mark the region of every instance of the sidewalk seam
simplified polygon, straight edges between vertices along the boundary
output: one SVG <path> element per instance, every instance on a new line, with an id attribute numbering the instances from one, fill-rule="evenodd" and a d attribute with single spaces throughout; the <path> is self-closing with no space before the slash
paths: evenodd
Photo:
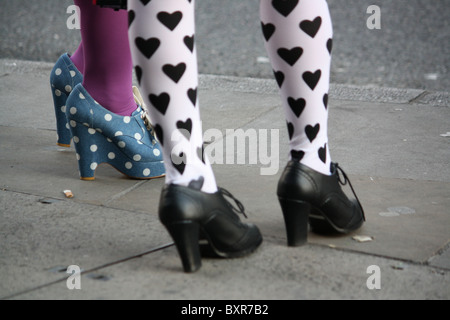
<path id="1" fill-rule="evenodd" d="M 408 104 L 420 103 L 420 100 L 431 93 L 431 92 L 428 91 L 426 90 L 424 91 L 417 96 L 412 99 L 408 101 Z"/>
<path id="2" fill-rule="evenodd" d="M 330 97 L 334 99 L 356 101 L 363 101 L 375 103 L 419 104 L 424 105 L 450 107 L 450 92 L 440 91 L 432 91 L 421 89 L 367 86 L 369 85 L 360 86 L 348 84 L 330 83 Z M 275 79 L 262 78 L 242 77 L 223 75 L 199 74 L 199 86 L 201 90 L 207 90 L 230 91 L 254 93 L 267 94 L 279 94 L 279 89 L 276 83 Z M 30 72 L 39 73 L 42 75 L 50 74 L 53 64 L 49 62 L 6 59 L 0 59 L 0 72 L 3 76 L 17 74 L 25 74 Z M 431 97 L 427 100 L 422 98 Z"/>

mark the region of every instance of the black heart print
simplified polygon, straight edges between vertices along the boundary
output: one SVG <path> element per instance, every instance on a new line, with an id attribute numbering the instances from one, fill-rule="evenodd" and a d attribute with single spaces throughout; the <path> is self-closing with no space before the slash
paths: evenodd
<path id="1" fill-rule="evenodd" d="M 329 97 L 328 94 L 325 94 L 323 98 L 323 101 L 325 109 L 329 108 L 328 107 L 328 101 Z"/>
<path id="2" fill-rule="evenodd" d="M 276 72 L 274 71 L 275 78 L 279 87 L 281 88 L 285 78 L 285 76 L 283 72 L 279 71 Z"/>
<path id="3" fill-rule="evenodd" d="M 154 127 L 155 132 L 158 140 L 163 147 L 164 144 L 164 138 L 163 131 L 162 127 L 158 124 L 157 123 Z"/>
<path id="4" fill-rule="evenodd" d="M 193 105 L 196 106 L 197 99 L 197 95 L 198 89 L 196 88 L 194 89 L 189 89 L 187 93 L 188 96 Z"/>
<path id="5" fill-rule="evenodd" d="M 131 9 L 128 13 L 128 27 L 130 27 L 134 20 L 136 15 L 134 11 L 132 10 Z"/>
<path id="6" fill-rule="evenodd" d="M 297 118 L 300 117 L 300 116 L 304 109 L 306 105 L 306 103 L 305 99 L 302 98 L 298 99 L 297 100 L 291 97 L 288 98 L 288 103 L 290 107 L 293 112 L 297 117 Z"/>
<path id="7" fill-rule="evenodd" d="M 170 30 L 173 31 L 178 25 L 181 21 L 183 16 L 182 12 L 178 11 L 175 12 L 171 14 L 167 12 L 162 12 L 158 13 L 157 17 L 160 22 Z"/>
<path id="8" fill-rule="evenodd" d="M 287 123 L 289 138 L 291 141 L 294 134 L 295 129 L 293 124 L 289 122 Z"/>
<path id="9" fill-rule="evenodd" d="M 310 142 L 314 142 L 313 141 L 317 136 L 320 130 L 320 124 L 316 124 L 314 127 L 310 125 L 307 125 L 305 128 L 305 132 Z"/>
<path id="10" fill-rule="evenodd" d="M 194 40 L 195 36 L 193 35 L 192 37 L 188 36 L 184 37 L 184 42 L 188 49 L 192 52 L 194 51 L 194 42 L 195 44 Z"/>
<path id="11" fill-rule="evenodd" d="M 197 155 L 200 160 L 205 164 L 206 164 L 205 159 L 204 151 L 204 146 L 197 148 Z"/>
<path id="12" fill-rule="evenodd" d="M 165 93 L 163 93 L 158 96 L 153 94 L 151 94 L 149 95 L 149 99 L 151 103 L 158 111 L 164 115 L 166 114 L 170 102 L 170 98 L 169 94 Z"/>
<path id="13" fill-rule="evenodd" d="M 306 20 L 302 21 L 300 24 L 300 28 L 306 33 L 313 38 L 314 38 L 319 30 L 322 23 L 322 21 L 321 17 L 318 17 L 313 20 L 314 21 Z"/>
<path id="14" fill-rule="evenodd" d="M 143 71 L 141 67 L 139 66 L 135 66 L 135 69 L 136 75 L 139 85 L 141 84 L 142 74 L 143 76 Z"/>
<path id="15" fill-rule="evenodd" d="M 191 119 L 190 118 L 185 121 L 178 121 L 176 125 L 177 127 L 183 135 L 184 137 L 185 135 L 186 139 L 190 140 L 192 129 L 193 124 Z"/>
<path id="16" fill-rule="evenodd" d="M 186 70 L 187 67 L 185 63 L 181 63 L 177 65 L 176 66 L 168 64 L 164 65 L 162 69 L 165 74 L 176 83 L 178 83 L 184 74 Z"/>
<path id="17" fill-rule="evenodd" d="M 186 166 L 186 156 L 182 151 L 179 155 L 173 154 L 172 153 L 171 159 L 172 163 L 175 168 L 181 175 L 184 173 Z"/>
<path id="18" fill-rule="evenodd" d="M 193 180 L 189 183 L 188 187 L 197 190 L 201 190 L 203 186 L 205 178 L 202 176 L 201 175 L 198 179 L 194 180 Z"/>
<path id="19" fill-rule="evenodd" d="M 272 2 L 272 6 L 281 14 L 286 17 L 295 9 L 299 2 L 299 0 L 273 0 Z"/>
<path id="20" fill-rule="evenodd" d="M 267 40 L 265 41 L 269 41 L 273 34 L 275 33 L 276 29 L 275 25 L 271 24 L 272 23 L 264 24 L 262 21 L 261 24 L 263 32 L 264 38 Z"/>
<path id="21" fill-rule="evenodd" d="M 313 73 L 308 71 L 303 74 L 303 78 L 307 85 L 313 90 L 314 90 L 321 77 L 321 70 L 317 70 L 317 71 Z"/>
<path id="22" fill-rule="evenodd" d="M 296 151 L 298 150 L 292 150 L 291 152 L 291 156 L 293 160 L 300 161 L 302 160 L 305 154 L 305 152 L 300 150 Z"/>
<path id="23" fill-rule="evenodd" d="M 303 53 L 303 49 L 300 47 L 296 47 L 291 49 L 281 48 L 278 51 L 278 55 L 287 63 L 291 66 L 294 66 L 297 61 L 299 60 Z"/>
<path id="24" fill-rule="evenodd" d="M 327 155 L 327 144 L 325 144 L 324 147 L 319 148 L 318 153 L 318 155 L 320 159 L 323 163 L 326 163 Z"/>
<path id="25" fill-rule="evenodd" d="M 326 46 L 329 53 L 331 54 L 332 52 L 333 44 L 333 40 L 330 38 L 327 42 Z"/>
<path id="26" fill-rule="evenodd" d="M 137 47 L 143 55 L 149 59 L 150 59 L 157 50 L 159 47 L 161 43 L 159 39 L 155 38 L 150 38 L 146 40 L 140 37 L 137 37 L 135 41 Z"/>

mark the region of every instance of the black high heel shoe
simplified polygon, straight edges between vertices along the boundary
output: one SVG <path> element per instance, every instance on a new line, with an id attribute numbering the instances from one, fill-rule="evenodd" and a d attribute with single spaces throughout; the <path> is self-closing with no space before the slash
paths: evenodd
<path id="1" fill-rule="evenodd" d="M 215 255 L 224 258 L 234 258 L 246 256 L 256 250 L 262 242 L 262 237 L 260 231 L 255 225 L 242 223 L 237 213 L 241 213 L 245 215 L 244 208 L 240 202 L 233 197 L 230 193 L 223 189 L 213 194 L 207 194 L 192 188 L 172 184 L 164 187 L 161 196 L 159 211 L 160 219 L 172 237 L 178 250 L 185 272 L 194 272 L 201 268 L 201 257 L 199 240 L 201 236 L 205 238 Z M 239 207 L 239 211 L 227 201 L 224 196 L 231 197 Z"/>
<path id="2" fill-rule="evenodd" d="M 349 233 L 361 227 L 365 220 L 364 210 L 347 176 L 337 163 L 331 164 L 332 176 L 324 175 L 296 161 L 290 161 L 280 179 L 277 192 L 284 217 L 289 246 L 299 246 L 307 242 L 308 222 L 313 232 L 324 234 L 337 233 Z M 350 200 L 342 190 L 341 185 L 345 185 L 349 184 L 355 196 L 356 200 Z"/>

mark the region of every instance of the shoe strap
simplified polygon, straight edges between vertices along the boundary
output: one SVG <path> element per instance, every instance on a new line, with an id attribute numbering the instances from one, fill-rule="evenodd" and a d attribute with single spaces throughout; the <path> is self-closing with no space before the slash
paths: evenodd
<path id="1" fill-rule="evenodd" d="M 150 117 L 147 105 L 146 105 L 142 96 L 139 90 L 136 86 L 133 86 L 133 92 L 135 101 L 141 108 L 142 109 L 141 118 L 144 122 L 144 123 L 148 130 L 154 138 L 154 140 L 157 140 L 156 132 L 153 127 L 151 118 Z"/>

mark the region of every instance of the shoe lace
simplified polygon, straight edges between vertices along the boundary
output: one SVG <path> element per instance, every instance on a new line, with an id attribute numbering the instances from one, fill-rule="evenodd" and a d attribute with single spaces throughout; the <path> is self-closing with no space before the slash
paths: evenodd
<path id="1" fill-rule="evenodd" d="M 335 169 L 332 171 L 336 172 L 337 177 L 339 182 L 342 186 L 349 185 L 352 192 L 361 210 L 363 217 L 364 221 L 366 221 L 365 213 L 361 203 L 354 189 L 348 176 L 345 172 L 339 165 L 338 163 L 332 163 L 332 167 Z"/>
<path id="2" fill-rule="evenodd" d="M 219 188 L 219 190 L 222 194 L 223 195 L 228 197 L 233 200 L 238 208 L 237 208 L 234 206 L 228 201 L 227 202 L 230 208 L 233 212 L 237 214 L 242 214 L 245 218 L 249 218 L 248 217 L 245 212 L 245 208 L 241 202 L 237 199 L 227 190 L 223 188 Z"/>

